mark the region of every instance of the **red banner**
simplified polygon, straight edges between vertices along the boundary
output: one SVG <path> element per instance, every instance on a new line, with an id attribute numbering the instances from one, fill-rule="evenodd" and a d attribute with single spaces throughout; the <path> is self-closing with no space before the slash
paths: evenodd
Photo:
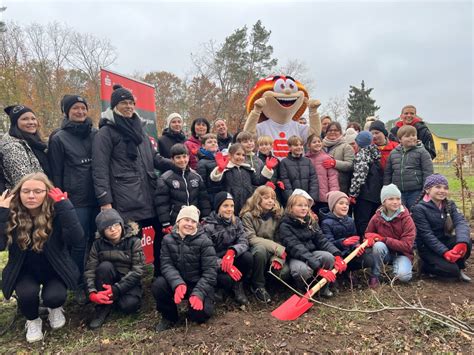
<path id="1" fill-rule="evenodd" d="M 145 264 L 149 264 L 153 263 L 154 259 L 153 245 L 155 237 L 155 232 L 154 228 L 150 226 L 151 227 L 143 227 L 142 230 L 142 236 L 141 243 L 142 247 L 145 257 Z"/>

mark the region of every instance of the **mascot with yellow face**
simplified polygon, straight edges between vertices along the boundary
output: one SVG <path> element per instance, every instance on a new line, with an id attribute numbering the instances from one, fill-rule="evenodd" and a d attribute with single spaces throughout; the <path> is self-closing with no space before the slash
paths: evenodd
<path id="1" fill-rule="evenodd" d="M 283 76 L 274 76 L 259 80 L 250 92 L 246 102 L 246 108 L 248 116 L 243 130 L 259 136 L 266 135 L 272 137 L 274 141 L 273 146 L 273 154 L 280 159 L 286 157 L 288 153 L 288 147 L 287 142 L 288 138 L 294 135 L 301 137 L 305 143 L 310 134 L 321 135 L 321 123 L 317 109 L 320 105 L 320 100 L 310 100 L 306 88 L 298 81 L 288 76 Z M 307 108 L 309 109 L 309 125 L 301 124 L 297 121 Z"/>

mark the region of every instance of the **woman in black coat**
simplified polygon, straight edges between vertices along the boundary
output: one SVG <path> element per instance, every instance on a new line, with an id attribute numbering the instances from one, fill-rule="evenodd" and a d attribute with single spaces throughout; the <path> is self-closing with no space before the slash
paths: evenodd
<path id="1" fill-rule="evenodd" d="M 82 242 L 83 232 L 73 206 L 67 197 L 67 193 L 63 193 L 59 188 L 53 188 L 52 184 L 43 173 L 34 173 L 24 176 L 8 196 L 5 191 L 0 198 L 0 250 L 9 249 L 9 258 L 3 273 L 3 294 L 7 300 L 15 291 L 20 311 L 26 317 L 27 341 L 34 342 L 42 339 L 42 321 L 39 315 L 39 292 L 41 287 L 41 296 L 43 303 L 49 310 L 48 320 L 53 329 L 61 328 L 66 322 L 63 312 L 62 305 L 66 302 L 67 289 L 76 289 L 79 274 L 77 267 L 71 258 L 67 250 L 67 246 Z"/>
<path id="2" fill-rule="evenodd" d="M 176 144 L 179 143 L 183 144 L 186 140 L 186 137 L 182 129 L 183 125 L 183 120 L 180 114 L 176 113 L 171 113 L 166 120 L 166 128 L 163 130 L 162 135 L 158 140 L 158 147 L 160 155 L 165 158 L 171 158 L 171 147 Z"/>

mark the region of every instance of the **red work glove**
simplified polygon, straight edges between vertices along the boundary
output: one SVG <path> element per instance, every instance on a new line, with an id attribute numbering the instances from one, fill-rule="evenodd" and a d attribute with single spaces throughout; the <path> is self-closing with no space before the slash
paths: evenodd
<path id="1" fill-rule="evenodd" d="M 332 283 L 333 282 L 336 280 L 336 275 L 331 271 L 324 269 L 320 269 L 317 274 L 317 275 L 322 277 L 326 279 L 327 281 Z"/>
<path id="2" fill-rule="evenodd" d="M 276 270 L 280 270 L 284 267 L 283 266 L 279 261 L 275 260 L 273 260 L 272 264 L 272 268 Z"/>
<path id="3" fill-rule="evenodd" d="M 322 162 L 322 166 L 327 169 L 330 169 L 335 167 L 336 163 L 335 159 L 331 158 L 327 159 Z"/>
<path id="4" fill-rule="evenodd" d="M 193 155 L 197 155 L 198 151 L 198 148 L 194 147 L 190 149 L 191 154 Z"/>
<path id="5" fill-rule="evenodd" d="M 351 205 L 355 205 L 357 201 L 356 202 L 356 197 L 352 196 L 349 196 L 349 204 Z"/>
<path id="6" fill-rule="evenodd" d="M 444 259 L 451 263 L 455 263 L 462 257 L 459 255 L 452 251 L 454 250 L 449 250 L 443 254 Z"/>
<path id="7" fill-rule="evenodd" d="M 54 187 L 56 188 L 52 188 L 49 192 L 48 195 L 55 203 L 60 201 L 68 199 L 68 195 L 67 192 L 62 192 L 60 188 Z"/>
<path id="8" fill-rule="evenodd" d="M 174 296 L 174 300 L 175 304 L 180 304 L 185 295 L 187 290 L 187 286 L 184 284 L 179 284 L 175 289 Z"/>
<path id="9" fill-rule="evenodd" d="M 233 264 L 235 256 L 235 251 L 232 249 L 228 249 L 226 253 L 222 259 L 221 264 L 221 268 L 223 272 L 229 272 L 230 269 Z"/>
<path id="10" fill-rule="evenodd" d="M 368 244 L 367 245 L 368 247 L 372 247 L 377 241 L 383 241 L 386 239 L 377 233 L 373 233 L 369 232 L 367 233 L 365 233 L 365 239 L 368 240 Z"/>
<path id="11" fill-rule="evenodd" d="M 467 251 L 467 247 L 466 243 L 459 243 L 457 244 L 450 250 L 454 253 L 460 255 L 461 259 L 465 255 Z"/>
<path id="12" fill-rule="evenodd" d="M 358 243 L 359 243 L 360 237 L 358 236 L 351 236 L 343 240 L 342 245 L 346 247 L 349 247 L 354 245 Z"/>
<path id="13" fill-rule="evenodd" d="M 228 163 L 230 159 L 229 156 L 226 155 L 225 157 L 222 153 L 223 152 L 219 152 L 215 154 L 215 159 L 219 172 L 223 172 L 227 166 Z"/>
<path id="14" fill-rule="evenodd" d="M 266 160 L 266 164 L 265 162 L 266 167 L 270 170 L 274 170 L 272 169 L 277 166 L 278 162 L 278 159 L 274 157 L 267 157 Z"/>
<path id="15" fill-rule="evenodd" d="M 280 189 L 284 191 L 285 189 L 284 183 L 281 181 L 277 181 L 277 185 Z"/>
<path id="16" fill-rule="evenodd" d="M 276 187 L 274 183 L 270 181 L 269 180 L 266 184 L 265 182 L 265 185 L 273 189 L 274 191 L 276 188 Z"/>
<path id="17" fill-rule="evenodd" d="M 164 235 L 169 234 L 172 232 L 173 225 L 172 227 L 171 225 L 163 228 L 162 229 L 162 233 L 163 231 Z"/>
<path id="18" fill-rule="evenodd" d="M 112 286 L 107 284 L 103 284 L 102 286 L 104 289 L 105 290 L 101 292 L 105 292 L 106 294 L 109 298 L 113 298 L 113 295 Z"/>
<path id="19" fill-rule="evenodd" d="M 242 275 L 242 274 L 239 269 L 238 269 L 233 265 L 232 264 L 227 272 L 231 278 L 235 281 L 239 281 L 241 279 Z"/>
<path id="20" fill-rule="evenodd" d="M 286 251 L 282 253 L 280 257 L 281 259 L 286 260 L 287 255 Z"/>
<path id="21" fill-rule="evenodd" d="M 100 292 L 93 292 L 89 294 L 89 297 L 90 301 L 96 304 L 100 304 L 103 305 L 107 304 L 111 304 L 114 302 L 102 291 Z"/>
<path id="22" fill-rule="evenodd" d="M 334 267 L 338 272 L 338 273 L 342 273 L 347 269 L 347 265 L 343 259 L 342 260 L 341 256 L 335 256 L 335 260 Z"/>
<path id="23" fill-rule="evenodd" d="M 203 301 L 197 296 L 194 295 L 189 298 L 189 300 L 190 304 L 193 309 L 198 311 L 203 310 Z"/>
<path id="24" fill-rule="evenodd" d="M 365 252 L 365 247 L 362 247 L 362 249 L 361 247 L 357 253 L 357 257 L 361 257 Z"/>

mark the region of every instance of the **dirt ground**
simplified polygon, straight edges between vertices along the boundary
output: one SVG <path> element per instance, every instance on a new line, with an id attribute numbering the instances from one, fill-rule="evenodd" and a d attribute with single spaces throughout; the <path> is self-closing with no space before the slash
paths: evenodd
<path id="1" fill-rule="evenodd" d="M 93 313 L 93 305 L 79 307 L 71 301 L 65 306 L 68 323 L 63 329 L 51 332 L 47 325 L 43 325 L 46 335 L 44 341 L 29 345 L 24 338 L 24 318 L 18 319 L 10 330 L 0 338 L 0 352 L 104 353 L 131 352 L 160 353 L 196 353 L 219 352 L 264 353 L 286 352 L 299 353 L 419 352 L 453 352 L 472 353 L 474 346 L 473 336 L 452 329 L 410 310 L 365 313 L 341 311 L 317 303 L 305 314 L 295 321 L 289 322 L 279 321 L 271 316 L 271 312 L 292 294 L 279 284 L 272 284 L 269 290 L 275 295 L 271 305 L 265 306 L 253 299 L 247 308 L 239 308 L 229 299 L 217 306 L 215 315 L 208 323 L 201 325 L 183 322 L 178 328 L 158 334 L 153 331 L 158 319 L 149 289 L 151 278 L 150 274 L 145 283 L 146 294 L 140 314 L 133 316 L 123 316 L 118 313 L 113 313 L 100 331 L 87 330 L 86 323 Z M 386 306 L 402 306 L 395 290 L 410 303 L 421 302 L 426 307 L 457 318 L 474 328 L 474 283 L 467 283 L 416 277 L 409 285 L 396 285 L 393 289 L 386 283 L 374 292 L 367 288 L 365 275 L 359 273 L 359 284 L 352 288 L 346 282 L 339 286 L 337 295 L 328 301 L 324 300 L 327 304 L 350 309 L 375 309 L 380 308 L 377 298 Z M 15 313 L 15 302 L 1 303 L 0 330 L 6 327 Z M 466 273 L 474 278 L 473 266 Z"/>

